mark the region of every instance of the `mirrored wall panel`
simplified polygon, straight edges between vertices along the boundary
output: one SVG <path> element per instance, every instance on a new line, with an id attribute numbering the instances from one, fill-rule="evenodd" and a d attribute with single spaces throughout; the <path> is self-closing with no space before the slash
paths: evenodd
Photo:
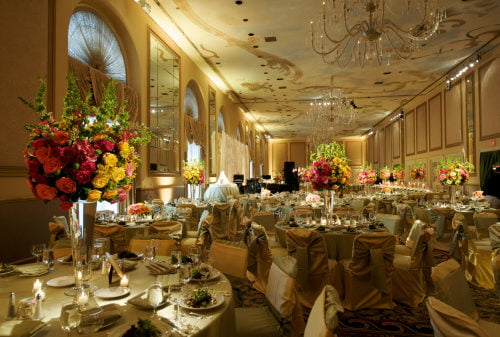
<path id="1" fill-rule="evenodd" d="M 150 174 L 159 174 L 180 173 L 180 161 L 179 120 L 180 116 L 179 95 L 179 57 L 168 48 L 166 44 L 150 31 L 150 72 L 149 105 L 149 114 L 150 128 L 154 136 L 149 148 L 149 170 Z"/>
<path id="2" fill-rule="evenodd" d="M 209 156 L 209 175 L 213 177 L 217 176 L 217 158 L 216 154 L 217 144 L 217 128 L 216 107 L 216 95 L 215 91 L 211 88 L 209 88 L 209 131 L 210 135 Z"/>

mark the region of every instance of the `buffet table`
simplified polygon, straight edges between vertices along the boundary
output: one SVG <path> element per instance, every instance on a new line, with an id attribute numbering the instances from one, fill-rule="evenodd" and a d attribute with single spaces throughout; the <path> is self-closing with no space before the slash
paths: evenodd
<path id="1" fill-rule="evenodd" d="M 42 322 L 47 323 L 32 336 L 38 337 L 47 336 L 66 336 L 66 332 L 61 329 L 59 318 L 62 304 L 70 304 L 73 298 L 63 294 L 70 286 L 62 287 L 50 287 L 46 282 L 58 277 L 73 275 L 73 269 L 71 264 L 56 263 L 55 269 L 44 275 L 31 277 L 14 274 L 6 275 L 0 278 L 0 306 L 7 310 L 10 292 L 14 292 L 18 302 L 22 299 L 32 297 L 32 290 L 35 280 L 39 279 L 43 284 L 46 295 L 42 305 L 43 309 L 43 315 Z M 215 294 L 222 298 L 219 305 L 212 309 L 202 310 L 190 310 L 180 309 L 183 323 L 191 325 L 195 332 L 190 336 L 210 337 L 225 336 L 234 337 L 234 314 L 231 284 L 225 276 L 221 273 L 219 277 L 207 283 L 210 293 Z M 115 308 L 121 317 L 110 326 L 97 332 L 92 336 L 113 336 L 120 337 L 132 324 L 136 324 L 139 318 L 148 319 L 152 317 L 152 310 L 144 309 L 128 303 L 127 301 L 143 292 L 156 280 L 163 282 L 168 275 L 152 276 L 146 267 L 147 262 L 137 262 L 137 268 L 126 273 L 129 279 L 129 293 L 116 298 L 107 297 L 101 298 L 95 296 L 97 303 L 101 306 L 113 304 Z M 177 326 L 175 306 L 169 300 L 166 304 L 158 309 L 157 314 L 164 318 L 154 322 L 159 322 L 158 327 L 168 330 L 173 322 Z M 116 289 L 117 284 L 113 284 L 111 289 L 108 284 L 107 275 L 101 275 L 100 269 L 92 273 L 93 283 L 100 289 L 109 290 Z M 188 286 L 190 290 L 200 287 L 200 283 L 189 283 Z M 172 292 L 171 298 L 182 297 L 181 292 Z M 1 324 L 5 323 L 5 315 L 3 314 L 0 319 Z M 73 337 L 79 333 L 73 332 Z M 16 333 L 12 335 L 20 335 Z"/>

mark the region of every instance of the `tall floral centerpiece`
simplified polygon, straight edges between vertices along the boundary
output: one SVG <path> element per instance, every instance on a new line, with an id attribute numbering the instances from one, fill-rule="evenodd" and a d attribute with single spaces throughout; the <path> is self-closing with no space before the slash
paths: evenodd
<path id="1" fill-rule="evenodd" d="M 347 187 L 350 181 L 351 175 L 351 169 L 348 165 L 348 159 L 345 153 L 344 147 L 336 142 L 328 144 L 321 144 L 317 147 L 316 151 L 310 154 L 310 159 L 313 163 L 309 169 L 309 180 L 314 190 L 325 191 L 325 210 L 329 217 L 333 211 L 333 196 L 335 191 L 341 191 Z"/>
<path id="2" fill-rule="evenodd" d="M 394 179 L 399 180 L 403 180 L 405 176 L 404 167 L 399 164 L 395 164 L 393 167 L 392 174 Z"/>
<path id="3" fill-rule="evenodd" d="M 461 186 L 468 182 L 470 175 L 470 171 L 475 168 L 472 164 L 464 160 L 461 160 L 457 158 L 448 157 L 441 160 L 438 164 L 438 178 L 440 182 L 443 186 L 450 186 L 450 195 L 452 204 L 456 202 L 456 186 Z"/>
<path id="4" fill-rule="evenodd" d="M 366 193 L 369 194 L 370 192 L 369 190 L 371 185 L 373 185 L 377 179 L 377 175 L 371 164 L 366 164 L 363 168 L 362 167 L 358 173 L 357 178 L 360 184 L 364 185 L 366 188 Z"/>
<path id="5" fill-rule="evenodd" d="M 64 99 L 64 109 L 59 121 L 52 112 L 47 111 L 45 103 L 46 86 L 43 82 L 33 103 L 20 99 L 38 113 L 40 121 L 24 126 L 29 132 L 29 141 L 24 153 L 26 166 L 28 170 L 28 183 L 35 197 L 45 202 L 56 200 L 60 202 L 59 208 L 69 211 L 69 225 L 75 271 L 75 278 L 82 278 L 89 267 L 93 237 L 93 227 L 95 219 L 96 202 L 104 200 L 114 203 L 124 201 L 136 175 L 136 170 L 140 161 L 134 145 L 147 143 L 152 138 L 149 130 L 144 125 L 133 125 L 129 123 L 129 116 L 124 106 L 118 107 L 114 82 L 110 81 L 104 90 L 101 106 L 90 106 L 90 95 L 82 101 L 76 79 L 69 75 L 66 95 Z"/>
<path id="6" fill-rule="evenodd" d="M 426 173 L 422 163 L 421 162 L 417 162 L 414 167 L 410 170 L 410 175 L 411 179 L 418 180 L 423 180 L 425 177 L 425 173 Z"/>
<path id="7" fill-rule="evenodd" d="M 187 185 L 189 190 L 190 196 L 193 202 L 196 200 L 196 188 L 200 185 L 204 183 L 204 163 L 196 160 L 191 160 L 189 161 L 183 161 L 183 176 Z"/>

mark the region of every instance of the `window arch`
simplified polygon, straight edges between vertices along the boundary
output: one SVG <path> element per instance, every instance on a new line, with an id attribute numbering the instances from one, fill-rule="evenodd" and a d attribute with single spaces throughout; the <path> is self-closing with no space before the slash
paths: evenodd
<path id="1" fill-rule="evenodd" d="M 114 33 L 104 20 L 92 12 L 84 10 L 80 10 L 72 14 L 69 24 L 68 31 L 68 55 L 107 75 L 126 84 L 127 76 L 124 57 L 119 43 Z"/>
<path id="2" fill-rule="evenodd" d="M 224 117 L 222 112 L 221 109 L 218 113 L 217 126 L 218 124 L 218 132 L 221 132 L 219 133 L 225 132 L 225 126 Z"/>

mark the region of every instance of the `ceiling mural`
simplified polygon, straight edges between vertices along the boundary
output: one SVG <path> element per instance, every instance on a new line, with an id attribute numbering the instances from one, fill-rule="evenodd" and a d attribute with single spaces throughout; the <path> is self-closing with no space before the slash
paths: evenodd
<path id="1" fill-rule="evenodd" d="M 440 0 L 441 6 L 446 9 L 446 17 L 441 23 L 436 34 L 421 50 L 413 53 L 410 60 L 400 60 L 379 66 L 368 65 L 363 68 L 347 67 L 342 69 L 325 63 L 312 49 L 309 34 L 310 20 L 316 18 L 321 11 L 322 0 L 307 1 L 301 0 L 276 1 L 260 0 L 203 0 L 155 0 L 156 6 L 168 16 L 189 40 L 196 51 L 222 79 L 229 89 L 235 101 L 245 112 L 250 113 L 261 127 L 274 138 L 306 137 L 313 132 L 307 118 L 310 103 L 319 98 L 330 85 L 330 78 L 334 78 L 333 85 L 358 107 L 359 119 L 356 123 L 344 127 L 337 131 L 338 136 L 359 136 L 367 133 L 371 127 L 396 111 L 403 105 L 466 59 L 476 57 L 478 53 L 497 44 L 500 30 L 500 0 Z"/>

